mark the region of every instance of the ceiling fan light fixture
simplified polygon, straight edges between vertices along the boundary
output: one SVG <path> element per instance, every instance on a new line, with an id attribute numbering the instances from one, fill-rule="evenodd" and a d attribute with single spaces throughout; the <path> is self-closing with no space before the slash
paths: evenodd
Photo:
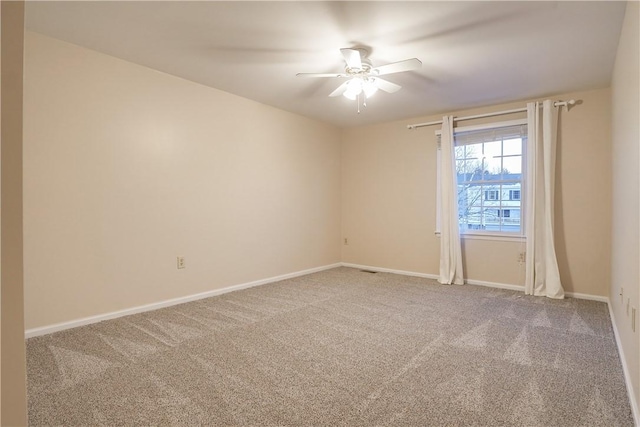
<path id="1" fill-rule="evenodd" d="M 366 79 L 363 84 L 363 90 L 366 97 L 369 98 L 375 94 L 378 90 L 378 88 L 376 84 L 375 79 L 372 78 Z"/>
<path id="2" fill-rule="evenodd" d="M 363 82 L 361 78 L 357 77 L 350 80 L 347 84 L 347 89 L 342 95 L 349 99 L 355 100 L 358 95 L 363 92 Z"/>
<path id="3" fill-rule="evenodd" d="M 350 92 L 346 91 L 348 92 L 343 93 L 343 96 L 347 98 L 348 99 L 352 100 L 356 100 L 357 96 L 357 94 Z"/>

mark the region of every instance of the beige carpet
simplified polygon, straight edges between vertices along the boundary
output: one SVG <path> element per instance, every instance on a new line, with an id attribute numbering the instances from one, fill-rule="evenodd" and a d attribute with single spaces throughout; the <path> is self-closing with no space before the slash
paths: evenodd
<path id="1" fill-rule="evenodd" d="M 517 292 L 472 286 L 442 286 L 430 280 L 383 273 L 372 274 L 349 268 L 339 268 L 147 313 L 135 315 L 27 340 L 29 412 L 31 425 L 75 425 L 366 426 L 633 426 L 633 421 L 607 307 L 604 303 L 572 299 L 559 301 L 525 296 Z"/>

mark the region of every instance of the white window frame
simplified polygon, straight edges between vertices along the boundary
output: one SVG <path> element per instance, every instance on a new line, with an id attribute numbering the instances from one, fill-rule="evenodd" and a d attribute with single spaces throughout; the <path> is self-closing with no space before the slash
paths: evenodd
<path id="1" fill-rule="evenodd" d="M 525 223 L 526 219 L 524 214 L 525 210 L 523 203 L 525 199 L 524 194 L 526 190 L 526 146 L 523 146 L 522 155 L 522 175 L 520 195 L 520 233 L 499 231 L 467 230 L 460 233 L 460 237 L 466 239 L 490 240 L 509 241 L 525 241 Z M 496 128 L 529 124 L 526 119 L 512 120 L 460 127 L 454 127 L 454 135 L 459 132 L 463 132 Z M 435 234 L 439 236 L 441 227 L 440 207 L 441 167 L 441 149 L 438 142 L 436 161 L 436 227 Z M 441 136 L 441 129 L 435 131 L 436 136 Z"/>

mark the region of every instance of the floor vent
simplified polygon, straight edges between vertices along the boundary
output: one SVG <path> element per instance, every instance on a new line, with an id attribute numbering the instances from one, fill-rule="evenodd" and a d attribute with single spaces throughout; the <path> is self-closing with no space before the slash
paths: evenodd
<path id="1" fill-rule="evenodd" d="M 360 272 L 375 274 L 377 273 L 377 271 L 367 270 L 360 270 Z"/>

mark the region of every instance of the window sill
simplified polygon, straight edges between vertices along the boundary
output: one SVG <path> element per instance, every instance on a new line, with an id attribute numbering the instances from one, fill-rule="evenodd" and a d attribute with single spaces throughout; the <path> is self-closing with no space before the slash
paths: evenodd
<path id="1" fill-rule="evenodd" d="M 460 235 L 461 239 L 478 240 L 500 241 L 517 242 L 526 242 L 526 236 L 514 234 L 483 233 L 461 233 Z M 441 232 L 440 231 L 436 231 L 435 235 L 440 238 Z"/>

